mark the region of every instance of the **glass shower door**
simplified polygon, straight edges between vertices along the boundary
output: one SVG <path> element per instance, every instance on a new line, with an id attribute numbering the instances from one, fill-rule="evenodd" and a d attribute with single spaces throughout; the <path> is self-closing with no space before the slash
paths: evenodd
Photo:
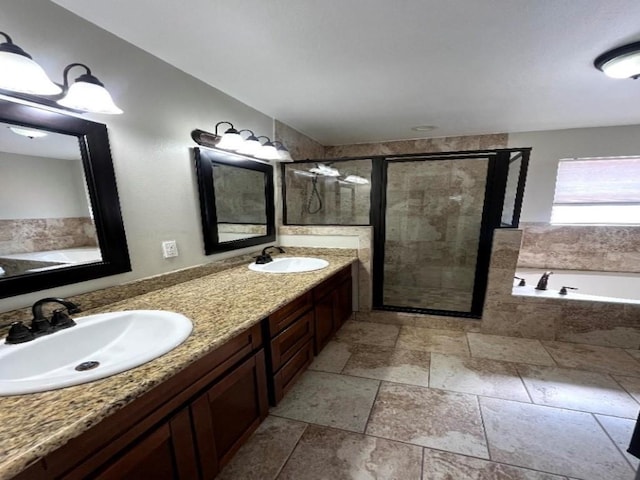
<path id="1" fill-rule="evenodd" d="M 382 302 L 384 307 L 468 313 L 472 311 L 476 271 L 481 234 L 489 158 L 423 159 L 399 159 L 386 160 L 386 183 L 384 221 L 384 248 Z"/>

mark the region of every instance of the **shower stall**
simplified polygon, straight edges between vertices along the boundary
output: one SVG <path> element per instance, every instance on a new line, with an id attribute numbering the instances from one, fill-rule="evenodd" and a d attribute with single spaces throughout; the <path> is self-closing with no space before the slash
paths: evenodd
<path id="1" fill-rule="evenodd" d="M 283 166 L 283 195 L 285 199 L 285 223 L 300 225 L 372 225 L 374 229 L 373 304 L 376 309 L 480 318 L 484 301 L 493 232 L 494 228 L 515 228 L 518 224 L 530 149 L 501 149 L 497 150 L 419 154 L 298 162 Z"/>

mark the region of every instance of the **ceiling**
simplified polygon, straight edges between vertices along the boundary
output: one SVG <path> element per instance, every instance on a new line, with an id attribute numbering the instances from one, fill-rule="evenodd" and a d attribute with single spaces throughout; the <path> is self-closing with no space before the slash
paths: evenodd
<path id="1" fill-rule="evenodd" d="M 81 160 L 80 146 L 77 137 L 53 132 L 48 132 L 46 136 L 37 138 L 32 138 L 16 134 L 8 128 L 13 125 L 11 124 L 0 122 L 0 144 L 3 148 L 0 152 L 0 158 L 2 158 L 2 153 L 10 153 L 35 157 L 42 157 L 50 159 L 67 160 Z"/>
<path id="2" fill-rule="evenodd" d="M 593 67 L 593 60 L 604 51 L 640 39 L 640 2 L 636 0 L 244 0 L 229 2 L 206 0 L 111 0 L 100 2 L 81 0 L 53 0 L 60 5 L 222 91 L 328 145 L 424 137 L 640 124 L 640 81 L 610 79 Z M 416 125 L 434 125 L 438 128 L 428 133 L 410 130 Z"/>

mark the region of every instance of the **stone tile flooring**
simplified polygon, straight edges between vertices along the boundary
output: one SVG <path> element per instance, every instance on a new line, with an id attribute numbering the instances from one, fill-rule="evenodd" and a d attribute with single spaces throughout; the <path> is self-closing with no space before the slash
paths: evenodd
<path id="1" fill-rule="evenodd" d="M 314 479 L 446 480 L 632 480 L 639 461 L 625 452 L 640 408 L 640 355 L 621 349 L 532 340 L 472 333 L 349 321 L 316 360 L 220 475 L 225 480 Z"/>

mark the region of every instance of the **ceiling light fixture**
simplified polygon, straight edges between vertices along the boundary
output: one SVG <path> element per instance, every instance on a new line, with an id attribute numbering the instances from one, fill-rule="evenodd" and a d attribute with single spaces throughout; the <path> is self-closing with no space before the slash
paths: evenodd
<path id="1" fill-rule="evenodd" d="M 324 164 L 316 164 L 315 167 L 309 169 L 309 172 L 328 177 L 339 177 L 341 174 L 337 169 Z"/>
<path id="2" fill-rule="evenodd" d="M 48 135 L 48 133 L 43 131 L 14 126 L 7 127 L 14 133 L 31 139 L 44 137 Z"/>
<path id="3" fill-rule="evenodd" d="M 86 65 L 78 63 L 73 63 L 64 68 L 63 75 L 63 85 L 59 85 L 51 81 L 42 67 L 35 62 L 32 57 L 14 43 L 8 34 L 0 32 L 6 41 L 0 44 L 0 89 L 6 90 L 8 95 L 41 104 L 58 107 L 60 106 L 77 111 L 108 114 L 122 114 L 122 110 L 115 105 L 111 96 L 102 83 L 94 76 Z M 87 72 L 77 78 L 73 84 L 69 87 L 68 74 L 70 69 L 77 66 L 83 67 Z"/>
<path id="4" fill-rule="evenodd" d="M 594 62 L 594 66 L 610 77 L 619 79 L 626 78 L 638 79 L 640 76 L 640 42 L 637 42 L 619 47 L 606 52 L 596 58 Z"/>
<path id="5" fill-rule="evenodd" d="M 202 146 L 215 149 L 234 154 L 247 159 L 267 163 L 270 161 L 287 162 L 293 161 L 289 152 L 284 144 L 279 141 L 272 141 L 269 137 L 263 136 L 256 136 L 252 130 L 247 129 L 237 130 L 231 122 L 222 121 L 215 124 L 215 134 L 197 129 L 192 131 L 191 135 L 194 141 Z M 225 123 L 230 127 L 223 133 L 218 133 L 218 128 Z M 247 131 L 249 134 L 246 139 L 240 135 Z M 266 139 L 265 143 L 261 143 L 260 139 Z"/>

